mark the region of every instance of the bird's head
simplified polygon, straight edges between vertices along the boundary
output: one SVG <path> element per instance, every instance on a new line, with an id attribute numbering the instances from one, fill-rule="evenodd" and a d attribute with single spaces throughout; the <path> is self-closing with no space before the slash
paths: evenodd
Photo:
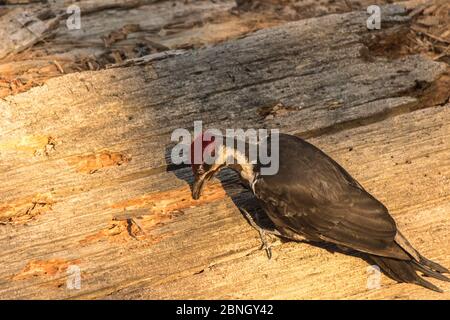
<path id="1" fill-rule="evenodd" d="M 192 195 L 193 199 L 199 199 L 205 184 L 218 172 L 224 167 L 228 167 L 239 173 L 242 180 L 248 185 L 254 180 L 254 167 L 248 160 L 248 158 L 245 154 L 234 147 L 229 147 L 226 143 L 226 137 L 209 134 L 207 131 L 197 137 L 191 145 L 191 164 L 195 180 L 192 189 Z"/>
<path id="2" fill-rule="evenodd" d="M 191 153 L 190 157 L 192 170 L 195 178 L 192 190 L 192 195 L 193 199 L 199 199 L 205 184 L 208 181 L 213 177 L 215 173 L 219 171 L 221 167 L 219 164 L 213 163 L 211 164 L 204 160 L 209 156 L 214 156 L 216 151 L 215 145 L 215 141 L 216 137 L 208 135 L 208 133 L 204 132 L 195 138 L 191 145 Z"/>

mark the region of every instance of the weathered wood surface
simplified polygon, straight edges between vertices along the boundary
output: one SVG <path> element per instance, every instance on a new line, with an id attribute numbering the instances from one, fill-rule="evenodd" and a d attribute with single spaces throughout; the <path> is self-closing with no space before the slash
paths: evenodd
<path id="1" fill-rule="evenodd" d="M 23 25 L 9 22 L 12 15 L 25 14 L 41 16 L 35 13 L 49 12 L 60 20 L 58 25 L 45 34 L 45 39 L 28 49 L 0 60 L 0 98 L 28 90 L 31 87 L 39 85 L 50 78 L 77 71 L 102 69 L 106 65 L 122 59 L 131 59 L 146 54 L 169 49 L 198 48 L 241 36 L 254 31 L 290 21 L 338 12 L 345 12 L 351 9 L 346 3 L 328 0 L 326 4 L 318 4 L 316 0 L 304 0 L 292 6 L 280 5 L 281 0 L 252 1 L 246 2 L 253 5 L 236 6 L 236 0 L 159 1 L 155 0 L 83 0 L 74 2 L 74 0 L 49 1 L 47 5 L 34 3 L 24 6 L 9 6 L 7 10 L 0 8 L 0 25 L 8 25 L 8 28 L 0 29 L 0 39 L 4 39 L 1 44 L 4 52 L 16 51 L 16 46 L 10 39 L 12 34 L 18 33 L 23 35 L 21 42 L 34 43 L 43 37 L 33 37 Z M 66 8 L 72 4 L 79 6 L 81 14 L 81 30 L 69 30 L 66 25 Z M 122 27 L 136 24 L 140 26 L 122 38 L 116 36 L 116 42 L 110 43 L 106 46 L 104 39 L 111 35 L 124 34 L 120 32 Z M 347 0 L 353 9 L 364 8 L 373 3 L 373 0 Z M 2 10 L 6 10 L 7 16 L 2 16 Z M 382 4 L 388 1 L 377 1 Z M 28 46 L 21 46 L 22 50 Z"/>
<path id="2" fill-rule="evenodd" d="M 254 200 L 238 186 L 236 177 L 228 171 L 221 174 L 222 183 L 215 181 L 201 200 L 193 201 L 190 196 L 191 169 L 173 167 L 168 159 L 170 131 L 178 127 L 191 128 L 194 120 L 204 119 L 205 126 L 218 128 L 274 127 L 306 137 L 337 159 L 370 191 L 386 204 L 411 242 L 426 256 L 448 266 L 450 262 L 449 212 L 450 208 L 450 114 L 447 66 L 416 56 L 397 58 L 394 51 L 389 57 L 379 55 L 379 47 L 395 42 L 408 26 L 408 19 L 399 7 L 390 7 L 384 12 L 387 22 L 381 31 L 368 32 L 365 27 L 366 12 L 357 12 L 301 21 L 258 32 L 245 38 L 139 65 L 65 75 L 27 92 L 0 100 L 0 246 L 0 298 L 293 298 L 449 298 L 450 285 L 438 283 L 447 293 L 437 294 L 415 286 L 395 283 L 383 276 L 383 287 L 378 290 L 367 290 L 367 263 L 360 259 L 300 243 L 277 243 L 270 262 L 260 250 L 258 234 L 246 222 L 235 205 L 254 205 Z M 67 267 L 78 264 L 82 273 L 82 290 L 66 289 Z M 143 232 L 131 223 L 113 219 L 126 211 L 143 210 L 150 212 L 139 219 Z"/>
<path id="3" fill-rule="evenodd" d="M 45 9 L 40 9 L 24 10 L 19 8 L 15 8 L 1 17 L 1 21 L 2 29 L 0 33 L 0 37 L 2 40 L 0 43 L 0 59 L 4 58 L 5 56 L 20 52 L 28 48 L 52 34 L 59 24 L 59 18 L 52 15 L 51 10 Z"/>
<path id="4" fill-rule="evenodd" d="M 4 16 L 0 17 L 0 25 L 9 25 L 5 30 L 0 30 L 0 38 L 5 39 L 0 50 L 0 58 L 7 53 L 20 51 L 15 44 L 17 36 L 11 37 L 15 32 L 22 35 L 20 43 L 34 43 L 42 39 L 18 23 L 10 24 L 10 20 L 18 15 L 31 14 L 35 16 L 44 11 L 50 12 L 61 20 L 57 27 L 46 33 L 47 39 L 27 51 L 14 55 L 9 55 L 6 59 L 0 60 L 0 97 L 26 90 L 31 86 L 35 86 L 52 77 L 83 70 L 96 70 L 117 60 L 135 58 L 143 54 L 182 47 L 196 47 L 221 41 L 273 24 L 274 23 L 262 22 L 262 14 L 248 14 L 238 17 L 230 13 L 235 4 L 234 0 L 182 2 L 178 1 L 132 0 L 110 1 L 82 1 L 74 3 L 81 8 L 81 30 L 69 30 L 66 25 L 66 19 L 62 19 L 66 13 L 66 8 L 74 1 L 61 1 L 48 6 L 38 5 L 14 8 Z M 132 24 L 139 24 L 138 28 L 121 39 L 107 45 L 104 39 L 117 32 L 123 27 Z M 22 50 L 28 46 L 21 45 Z"/>

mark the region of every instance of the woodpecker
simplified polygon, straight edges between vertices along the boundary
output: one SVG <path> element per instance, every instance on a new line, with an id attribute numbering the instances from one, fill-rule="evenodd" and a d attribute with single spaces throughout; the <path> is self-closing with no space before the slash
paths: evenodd
<path id="1" fill-rule="evenodd" d="M 413 283 L 434 291 L 443 292 L 440 288 L 421 277 L 418 273 L 444 281 L 450 281 L 443 273 L 449 273 L 448 269 L 422 256 L 408 241 L 397 228 L 396 223 L 385 206 L 361 186 L 348 172 L 329 156 L 313 145 L 296 136 L 280 133 L 278 137 L 279 149 L 279 169 L 276 174 L 268 175 L 261 174 L 262 163 L 250 161 L 248 155 L 223 143 L 218 149 L 213 164 L 208 164 L 201 159 L 201 164 L 191 164 L 195 179 L 192 189 L 192 197 L 198 200 L 207 181 L 223 168 L 228 167 L 237 172 L 243 182 L 253 193 L 259 203 L 275 226 L 275 230 L 262 229 L 244 209 L 243 213 L 249 218 L 252 226 L 258 229 L 264 243 L 263 234 L 268 233 L 294 240 L 332 243 L 345 250 L 355 250 L 366 254 L 387 275 L 398 282 Z M 202 155 L 206 148 L 215 144 L 217 140 L 205 141 L 203 134 L 195 139 L 202 139 L 201 147 Z M 235 163 L 227 164 L 226 157 L 234 157 Z M 265 142 L 269 147 L 273 139 L 269 134 Z M 195 149 L 191 148 L 191 160 Z"/>

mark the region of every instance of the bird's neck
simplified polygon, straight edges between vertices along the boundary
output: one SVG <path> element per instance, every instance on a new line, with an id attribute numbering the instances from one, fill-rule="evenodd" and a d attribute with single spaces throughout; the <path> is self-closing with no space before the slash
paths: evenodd
<path id="1" fill-rule="evenodd" d="M 228 167 L 239 173 L 242 180 L 247 183 L 251 186 L 255 180 L 256 176 L 255 171 L 255 166 L 249 161 L 249 157 L 244 153 L 237 149 L 224 145 L 219 148 L 219 156 L 216 160 L 217 164 Z M 248 148 L 245 149 L 248 150 Z"/>

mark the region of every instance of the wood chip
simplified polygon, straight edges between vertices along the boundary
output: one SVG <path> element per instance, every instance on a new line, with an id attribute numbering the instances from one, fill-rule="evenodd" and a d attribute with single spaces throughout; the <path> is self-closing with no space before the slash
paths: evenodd
<path id="1" fill-rule="evenodd" d="M 53 60 L 53 62 L 60 72 L 62 74 L 64 74 L 65 73 L 62 67 L 58 62 L 59 61 Z"/>
<path id="2" fill-rule="evenodd" d="M 439 25 L 439 18 L 434 16 L 427 16 L 423 18 L 418 20 L 417 23 L 427 27 Z"/>
<path id="3" fill-rule="evenodd" d="M 432 34 L 421 28 L 413 26 L 413 27 L 410 28 L 416 32 L 417 32 L 421 33 L 434 40 L 449 44 L 450 44 L 450 41 L 443 39 L 438 36 Z"/>

